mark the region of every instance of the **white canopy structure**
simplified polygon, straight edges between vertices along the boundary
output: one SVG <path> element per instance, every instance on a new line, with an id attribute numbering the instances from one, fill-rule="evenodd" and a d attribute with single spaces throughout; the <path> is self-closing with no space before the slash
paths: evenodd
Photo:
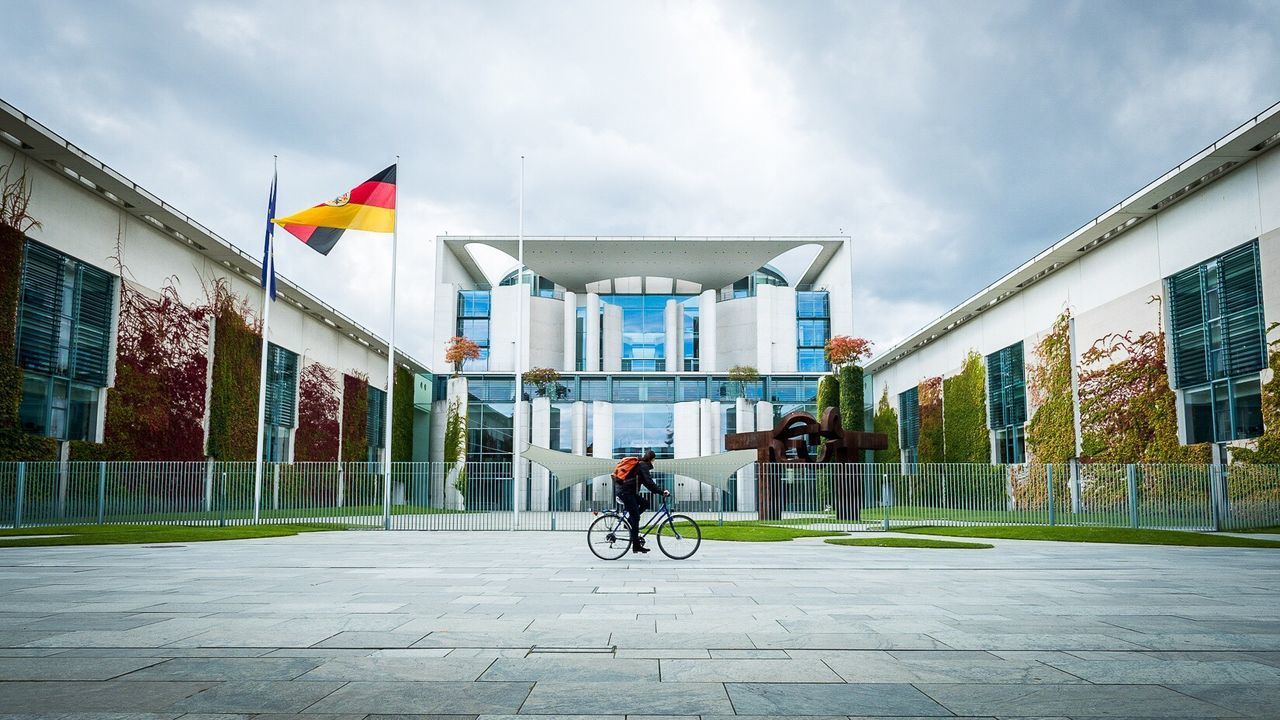
<path id="1" fill-rule="evenodd" d="M 754 462 L 757 454 L 755 450 L 737 450 L 702 457 L 656 460 L 654 464 L 655 471 L 682 475 L 727 491 L 728 480 L 736 471 Z M 596 478 L 611 475 L 618 459 L 600 458 L 570 454 L 528 444 L 522 454 L 525 458 L 545 468 L 557 476 L 559 488 L 564 488 Z"/>

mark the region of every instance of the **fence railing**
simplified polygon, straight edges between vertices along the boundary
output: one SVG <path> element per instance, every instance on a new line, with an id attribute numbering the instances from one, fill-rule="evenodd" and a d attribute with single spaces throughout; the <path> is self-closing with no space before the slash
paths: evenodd
<path id="1" fill-rule="evenodd" d="M 607 475 L 563 487 L 555 475 L 534 464 L 526 469 L 517 488 L 509 463 L 393 463 L 389 478 L 378 463 L 264 463 L 259 485 L 254 462 L 50 462 L 0 463 L 0 527 L 72 524 L 235 524 L 321 522 L 394 529 L 508 530 L 512 529 L 585 530 L 594 512 L 614 505 L 612 487 Z M 1209 530 L 1280 525 L 1280 466 L 1253 465 L 955 464 L 752 464 L 725 478 L 698 478 L 691 466 L 685 475 L 677 462 L 674 472 L 655 473 L 655 479 L 673 494 L 672 506 L 702 521 L 799 525 L 848 530 L 884 530 L 915 525 L 1023 524 Z"/>

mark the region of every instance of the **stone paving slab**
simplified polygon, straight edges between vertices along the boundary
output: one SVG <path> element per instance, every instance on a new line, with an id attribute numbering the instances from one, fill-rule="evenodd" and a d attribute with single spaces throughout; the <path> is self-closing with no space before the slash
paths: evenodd
<path id="1" fill-rule="evenodd" d="M 814 541 L 764 545 L 707 542 L 693 559 L 677 563 L 655 556 L 607 564 L 588 555 L 577 533 L 378 533 L 329 533 L 196 545 L 165 553 L 130 546 L 0 550 L 0 720 L 429 720 L 434 717 L 591 717 L 702 720 L 712 717 L 854 717 L 1091 718 L 1100 717 L 1275 718 L 1280 704 L 1280 553 L 1213 548 L 1174 548 L 995 541 L 996 550 L 965 555 L 892 548 L 839 549 Z M 653 592 L 599 593 L 599 587 Z"/>

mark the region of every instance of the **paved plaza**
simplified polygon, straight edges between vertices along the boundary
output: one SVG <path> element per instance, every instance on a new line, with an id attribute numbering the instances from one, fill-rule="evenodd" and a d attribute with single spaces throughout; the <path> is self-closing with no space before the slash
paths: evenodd
<path id="1" fill-rule="evenodd" d="M 590 556 L 581 533 L 511 532 L 438 533 L 369 531 L 176 546 L 111 546 L 0 550 L 0 720 L 61 717 L 70 720 L 213 720 L 302 713 L 310 720 L 406 715 L 493 718 L 519 714 L 561 717 L 696 716 L 1193 718 L 1280 717 L 1280 551 L 992 541 L 994 550 L 919 550 L 830 546 L 814 540 L 759 544 L 707 542 L 691 561 L 673 562 L 656 552 L 632 561 L 605 563 Z"/>

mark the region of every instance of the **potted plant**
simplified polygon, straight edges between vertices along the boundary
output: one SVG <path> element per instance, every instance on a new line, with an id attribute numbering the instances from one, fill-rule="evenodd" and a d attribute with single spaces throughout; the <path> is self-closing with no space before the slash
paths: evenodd
<path id="1" fill-rule="evenodd" d="M 538 397 L 546 397 L 550 391 L 554 391 L 557 398 L 563 398 L 563 387 L 559 384 L 560 374 L 554 368 L 533 368 L 522 373 L 521 378 L 523 384 L 534 386 Z"/>

